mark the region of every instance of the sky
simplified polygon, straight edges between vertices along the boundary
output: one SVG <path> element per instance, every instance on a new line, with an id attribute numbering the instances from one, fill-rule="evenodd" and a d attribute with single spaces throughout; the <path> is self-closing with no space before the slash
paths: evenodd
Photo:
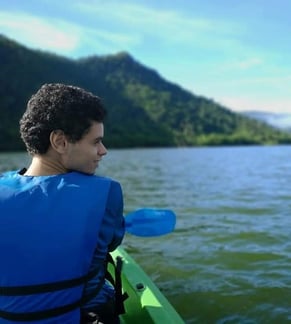
<path id="1" fill-rule="evenodd" d="M 27 47 L 51 52 L 74 59 L 95 55 L 107 55 L 126 51 L 136 60 L 147 67 L 155 70 L 166 80 L 177 84 L 196 95 L 203 96 L 236 111 L 254 110 L 270 112 L 291 113 L 291 0 L 119 0 L 0 0 L 0 33 L 19 42 Z"/>

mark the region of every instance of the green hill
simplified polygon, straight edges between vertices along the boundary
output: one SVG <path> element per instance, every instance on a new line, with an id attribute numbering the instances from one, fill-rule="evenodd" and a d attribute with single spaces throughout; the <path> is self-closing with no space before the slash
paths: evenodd
<path id="1" fill-rule="evenodd" d="M 106 131 L 105 144 L 111 147 L 147 147 L 189 145 L 219 145 L 291 143 L 291 134 L 284 133 L 258 121 L 253 120 L 234 112 L 204 97 L 196 96 L 177 85 L 164 80 L 157 72 L 142 65 L 126 53 L 107 56 L 97 56 L 74 60 L 41 51 L 32 50 L 5 37 L 0 35 L 0 116 L 1 120 L 0 129 L 0 150 L 18 150 L 24 148 L 18 133 L 18 121 L 25 109 L 27 100 L 43 83 L 54 82 L 61 82 L 83 87 L 101 97 L 108 111 L 108 117 L 106 121 Z"/>

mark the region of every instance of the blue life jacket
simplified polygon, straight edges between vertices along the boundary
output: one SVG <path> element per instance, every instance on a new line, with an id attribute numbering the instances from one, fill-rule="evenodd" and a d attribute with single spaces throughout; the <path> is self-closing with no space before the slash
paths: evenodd
<path id="1" fill-rule="evenodd" d="M 83 302 L 82 297 L 84 285 L 88 280 L 96 275 L 96 271 L 89 274 L 89 268 L 97 243 L 100 226 L 106 206 L 111 179 L 73 172 L 59 175 L 33 177 L 20 175 L 16 172 L 9 172 L 0 176 L 0 323 L 16 323 L 22 321 L 36 323 L 80 323 L 80 306 Z"/>

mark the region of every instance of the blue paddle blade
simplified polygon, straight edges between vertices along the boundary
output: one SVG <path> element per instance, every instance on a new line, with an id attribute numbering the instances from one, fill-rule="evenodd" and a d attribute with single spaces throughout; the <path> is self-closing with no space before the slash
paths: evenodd
<path id="1" fill-rule="evenodd" d="M 127 214 L 125 217 L 125 227 L 127 232 L 133 235 L 137 236 L 146 237 L 159 236 L 167 234 L 171 232 L 175 229 L 176 220 L 176 216 L 173 211 L 165 209 L 156 209 L 145 208 L 134 211 L 136 212 Z"/>

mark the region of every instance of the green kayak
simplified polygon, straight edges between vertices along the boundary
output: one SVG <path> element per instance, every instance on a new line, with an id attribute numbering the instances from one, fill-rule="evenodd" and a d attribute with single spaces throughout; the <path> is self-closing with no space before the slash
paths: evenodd
<path id="1" fill-rule="evenodd" d="M 150 323 L 173 324 L 185 323 L 180 316 L 162 293 L 136 262 L 128 254 L 124 249 L 119 248 L 111 254 L 115 261 L 117 257 L 121 257 L 123 261 L 122 274 L 122 281 L 123 289 L 129 296 L 124 303 L 126 313 L 120 316 L 121 320 L 121 323 L 146 324 Z M 112 272 L 113 268 L 108 270 Z"/>

